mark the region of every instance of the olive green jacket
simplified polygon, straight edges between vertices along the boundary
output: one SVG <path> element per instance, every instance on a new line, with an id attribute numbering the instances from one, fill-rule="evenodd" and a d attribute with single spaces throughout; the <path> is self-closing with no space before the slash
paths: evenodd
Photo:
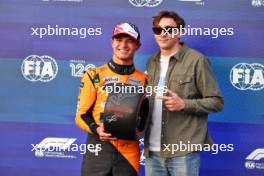
<path id="1" fill-rule="evenodd" d="M 176 151 L 176 145 L 174 148 L 175 151 L 169 150 L 169 145 L 172 150 L 172 145 L 179 144 L 211 144 L 213 143 L 208 132 L 208 127 L 207 123 L 208 117 L 208 113 L 221 111 L 223 108 L 224 102 L 209 62 L 205 56 L 183 44 L 182 48 L 175 55 L 170 58 L 169 65 L 166 76 L 165 81 L 167 88 L 178 94 L 185 102 L 185 107 L 183 111 L 179 112 L 173 112 L 168 110 L 163 103 L 161 125 L 161 157 L 166 157 L 181 156 L 191 152 L 190 150 Z M 159 81 L 160 69 L 160 53 L 158 53 L 149 58 L 147 65 L 148 79 L 148 86 L 157 86 Z M 149 141 L 150 129 L 152 125 L 151 114 L 152 114 L 155 95 L 153 91 L 152 94 L 149 98 L 150 102 L 150 116 L 148 119 L 145 135 L 144 155 L 147 157 L 149 153 Z"/>

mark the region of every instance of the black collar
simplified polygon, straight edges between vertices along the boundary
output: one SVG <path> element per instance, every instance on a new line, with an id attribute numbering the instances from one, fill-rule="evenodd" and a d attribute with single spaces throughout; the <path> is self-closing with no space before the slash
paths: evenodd
<path id="1" fill-rule="evenodd" d="M 107 63 L 109 67 L 109 68 L 114 72 L 118 74 L 125 75 L 129 75 L 133 73 L 134 73 L 135 69 L 134 64 L 130 65 L 121 65 L 113 62 L 115 61 L 111 60 Z"/>

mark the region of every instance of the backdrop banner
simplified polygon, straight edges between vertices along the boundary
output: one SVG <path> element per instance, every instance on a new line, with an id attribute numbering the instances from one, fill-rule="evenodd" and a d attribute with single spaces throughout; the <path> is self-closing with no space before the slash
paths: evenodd
<path id="1" fill-rule="evenodd" d="M 141 32 L 141 40 L 142 46 L 135 56 L 135 64 L 140 70 L 145 71 L 147 59 L 158 50 L 152 31 L 152 17 L 161 10 L 174 10 L 186 20 L 185 36 L 181 39 L 191 47 L 206 55 L 209 59 L 225 100 L 225 106 L 222 112 L 209 115 L 209 130 L 215 142 L 213 150 L 201 152 L 201 176 L 264 176 L 264 49 L 263 45 L 264 33 L 264 0 L 258 0 L 152 0 L 0 0 L 0 108 L 0 176 L 49 176 L 53 175 L 68 176 L 76 176 L 80 175 L 82 157 L 85 151 L 85 142 L 87 134 L 77 127 L 74 121 L 80 82 L 83 71 L 90 67 L 100 66 L 112 58 L 111 39 L 112 31 L 117 23 L 125 21 L 135 23 Z M 141 176 L 144 176 L 144 156 L 141 154 Z M 143 151 L 144 140 L 142 137 L 140 144 Z M 90 150 L 96 154 L 97 150 Z"/>

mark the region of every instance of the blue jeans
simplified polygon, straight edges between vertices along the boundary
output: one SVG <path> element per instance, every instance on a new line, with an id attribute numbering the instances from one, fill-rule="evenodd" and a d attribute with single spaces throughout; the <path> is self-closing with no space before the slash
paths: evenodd
<path id="1" fill-rule="evenodd" d="M 164 158 L 160 157 L 160 153 L 158 152 L 150 152 L 149 157 L 146 158 L 145 163 L 145 176 L 199 176 L 200 160 L 200 154 L 201 153 L 197 152 L 190 153 L 184 156 L 168 158 Z"/>

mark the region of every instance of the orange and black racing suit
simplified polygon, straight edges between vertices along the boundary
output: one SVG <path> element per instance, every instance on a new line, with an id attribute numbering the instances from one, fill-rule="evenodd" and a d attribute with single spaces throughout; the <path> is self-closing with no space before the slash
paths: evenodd
<path id="1" fill-rule="evenodd" d="M 100 141 L 96 131 L 97 127 L 103 123 L 100 118 L 104 110 L 105 104 L 107 100 L 107 92 L 102 89 L 103 86 L 109 83 L 124 83 L 144 86 L 146 79 L 146 75 L 135 68 L 134 65 L 127 66 L 115 64 L 112 60 L 100 67 L 89 69 L 83 74 L 81 81 L 76 118 L 76 123 L 80 128 L 89 133 L 87 140 L 87 144 L 101 144 L 101 149 L 96 156 L 94 152 L 87 151 L 83 157 L 82 170 L 82 176 L 109 176 L 107 175 L 133 176 L 139 174 L 139 166 L 140 152 L 138 140 L 127 140 L 119 139 L 108 142 Z"/>

